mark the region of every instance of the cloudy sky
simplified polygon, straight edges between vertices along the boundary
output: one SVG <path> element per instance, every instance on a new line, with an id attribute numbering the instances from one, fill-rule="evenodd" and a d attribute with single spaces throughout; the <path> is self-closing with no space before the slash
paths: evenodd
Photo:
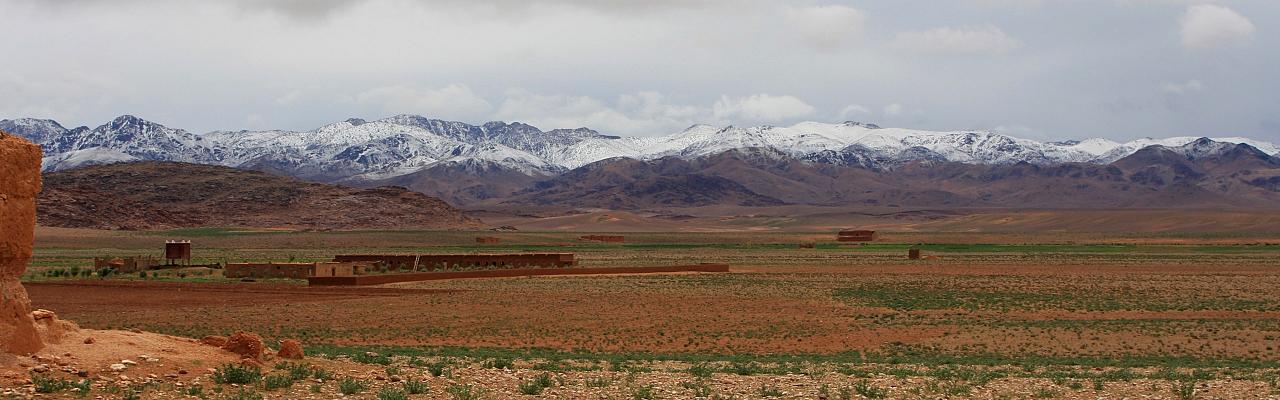
<path id="1" fill-rule="evenodd" d="M 523 121 L 544 128 L 587 126 L 613 135 L 670 134 L 692 124 L 785 125 L 801 121 L 865 121 L 887 126 L 942 130 L 985 129 L 1035 139 L 1201 135 L 1239 135 L 1280 142 L 1280 1 L 1080 0 L 900 0 L 856 1 L 670 0 L 225 0 L 0 0 L 5 21 L 0 42 L 0 118 L 50 117 L 70 126 L 97 125 L 124 113 L 195 131 L 254 129 L 308 129 L 353 116 L 371 119 L 404 113 L 471 122 L 494 120 Z"/>

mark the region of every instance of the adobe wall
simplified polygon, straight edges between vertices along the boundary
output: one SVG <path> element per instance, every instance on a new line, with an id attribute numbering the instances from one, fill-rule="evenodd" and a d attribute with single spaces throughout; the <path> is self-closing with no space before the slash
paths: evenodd
<path id="1" fill-rule="evenodd" d="M 877 232 L 869 230 L 846 230 L 838 232 L 837 241 L 844 242 L 861 242 L 874 241 Z"/>
<path id="2" fill-rule="evenodd" d="M 31 312 L 30 302 L 20 280 L 31 257 L 36 213 L 35 198 L 41 187 L 40 167 L 42 154 L 39 147 L 18 137 L 0 132 L 0 225 L 3 229 L 0 239 L 0 350 L 10 353 L 21 354 L 33 353 L 44 347 Z"/>
<path id="3" fill-rule="evenodd" d="M 316 263 L 228 263 L 225 268 L 224 275 L 227 278 L 260 278 L 267 279 L 271 278 L 294 279 L 305 279 L 311 276 L 316 267 Z"/>
<path id="4" fill-rule="evenodd" d="M 411 255 L 338 255 L 334 257 L 334 262 L 359 262 L 380 263 L 389 266 L 419 269 L 429 268 L 434 269 L 442 268 L 447 269 L 457 266 L 502 266 L 506 265 L 521 267 L 566 267 L 576 265 L 575 255 L 571 253 L 514 253 L 510 254 L 433 254 Z"/>
<path id="5" fill-rule="evenodd" d="M 559 275 L 639 274 L 644 273 L 707 272 L 729 272 L 729 266 L 725 264 L 696 264 L 681 266 L 639 267 L 575 268 L 512 269 L 467 271 L 409 273 L 339 277 L 313 277 L 308 279 L 309 285 L 324 286 L 374 285 L 403 282 L 454 279 L 481 278 L 496 278 Z"/>
<path id="6" fill-rule="evenodd" d="M 620 235 L 584 235 L 580 236 L 580 240 L 593 241 L 603 242 L 610 243 L 621 243 L 625 242 L 625 237 Z"/>

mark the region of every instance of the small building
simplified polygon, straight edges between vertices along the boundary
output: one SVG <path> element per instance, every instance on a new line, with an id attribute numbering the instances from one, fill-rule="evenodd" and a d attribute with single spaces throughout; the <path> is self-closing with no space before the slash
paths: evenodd
<path id="1" fill-rule="evenodd" d="M 837 241 L 844 242 L 867 242 L 874 241 L 876 237 L 876 231 L 870 230 L 843 230 L 838 232 Z"/>
<path id="2" fill-rule="evenodd" d="M 102 258 L 94 257 L 94 270 L 100 270 L 106 268 L 110 268 L 117 273 L 134 273 L 153 269 L 158 265 L 158 261 L 148 254 L 144 256 L 130 257 Z"/>
<path id="3" fill-rule="evenodd" d="M 618 235 L 584 235 L 580 236 L 580 240 L 589 241 L 593 241 L 611 243 L 621 243 L 625 242 L 624 236 Z"/>
<path id="4" fill-rule="evenodd" d="M 180 261 L 184 264 L 189 264 L 192 257 L 192 243 L 188 240 L 168 240 L 165 245 L 165 257 L 167 265 L 177 265 Z"/>
<path id="5" fill-rule="evenodd" d="M 363 273 L 363 268 L 358 268 L 357 263 L 331 262 L 314 263 L 314 268 L 310 276 L 313 277 L 344 277 L 357 275 L 358 271 Z"/>
<path id="6" fill-rule="evenodd" d="M 496 237 L 476 237 L 475 239 L 476 243 L 481 244 L 497 244 L 501 243 L 501 239 Z"/>

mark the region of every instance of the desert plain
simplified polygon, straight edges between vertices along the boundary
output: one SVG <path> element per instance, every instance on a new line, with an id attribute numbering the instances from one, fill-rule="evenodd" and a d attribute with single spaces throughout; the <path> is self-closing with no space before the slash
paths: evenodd
<path id="1" fill-rule="evenodd" d="M 161 398 L 529 398 L 645 399 L 650 398 L 1275 398 L 1280 392 L 1280 237 L 1257 228 L 1232 232 L 1021 229 L 1016 220 L 1046 219 L 1029 213 L 1014 217 L 977 216 L 910 222 L 883 222 L 875 242 L 837 243 L 831 231 L 794 225 L 766 231 L 723 230 L 725 220 L 684 231 L 646 231 L 625 215 L 579 216 L 597 228 L 619 221 L 626 243 L 583 242 L 577 233 L 557 230 L 475 231 L 305 231 L 235 228 L 211 228 L 132 232 L 37 227 L 36 254 L 24 282 L 35 307 L 50 310 L 88 330 L 143 331 L 194 339 L 240 331 L 259 333 L 272 348 L 281 339 L 301 340 L 309 358 L 299 362 L 268 361 L 243 383 L 218 383 L 227 365 L 210 362 L 183 368 L 209 373 L 122 383 L 105 370 L 86 396 Z M 215 268 L 166 269 L 144 275 L 87 276 L 81 270 L 99 256 L 159 255 L 164 239 L 191 239 L 197 264 L 252 261 L 324 261 L 338 253 L 575 252 L 580 267 L 659 266 L 705 262 L 730 264 L 731 272 L 463 279 L 352 287 L 309 287 L 303 279 L 226 280 Z M 499 237 L 500 244 L 475 244 L 476 235 Z M 1133 221 L 1178 220 L 1138 213 Z M 907 260 L 908 248 L 921 248 L 924 259 Z"/>

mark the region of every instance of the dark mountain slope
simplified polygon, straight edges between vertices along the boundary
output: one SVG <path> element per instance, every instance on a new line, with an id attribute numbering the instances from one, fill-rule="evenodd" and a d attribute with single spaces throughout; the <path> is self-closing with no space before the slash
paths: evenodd
<path id="1" fill-rule="evenodd" d="M 448 229 L 474 227 L 480 224 L 441 200 L 399 187 L 360 189 L 306 182 L 264 173 L 216 166 L 166 162 L 135 162 L 81 168 L 45 174 L 43 190 L 38 200 L 39 223 L 44 226 L 110 229 L 156 229 L 186 227 L 290 227 L 336 229 L 396 229 L 415 228 Z"/>

